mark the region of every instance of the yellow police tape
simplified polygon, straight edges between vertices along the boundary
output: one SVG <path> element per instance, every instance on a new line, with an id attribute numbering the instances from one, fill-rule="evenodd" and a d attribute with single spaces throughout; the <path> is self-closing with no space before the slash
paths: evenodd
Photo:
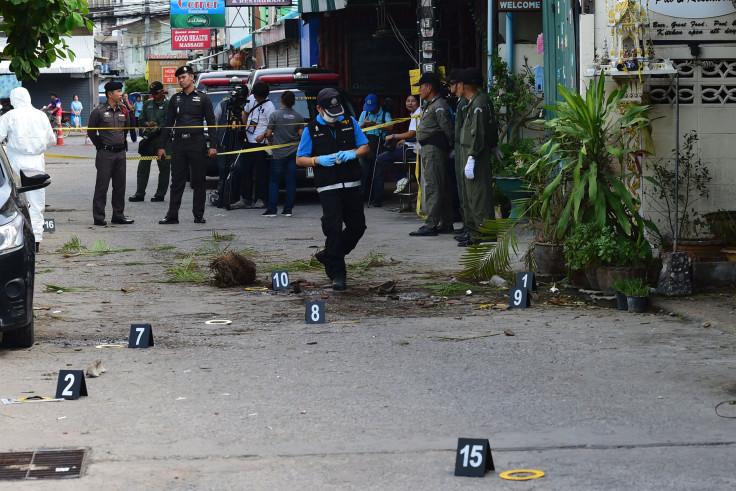
<path id="1" fill-rule="evenodd" d="M 542 471 L 538 470 L 526 469 L 519 469 L 517 470 L 512 470 L 503 472 L 499 474 L 500 478 L 508 480 L 522 481 L 534 479 L 542 477 L 546 474 Z M 514 475 L 517 474 L 530 474 L 532 475 L 518 476 Z"/>
<path id="2" fill-rule="evenodd" d="M 272 145 L 253 147 L 245 149 L 226 152 L 218 152 L 218 155 L 228 155 L 255 152 L 298 145 L 298 142 L 284 144 Z M 386 123 L 376 125 L 362 129 L 363 132 L 379 129 L 383 127 L 388 126 L 409 120 L 410 118 L 403 118 Z M 76 156 L 57 154 L 50 154 L 46 153 L 44 157 L 51 158 L 88 159 L 93 159 L 96 157 Z M 157 156 L 140 156 L 138 157 L 126 155 L 126 160 L 156 160 Z M 203 128 L 203 126 L 191 127 L 176 127 L 177 129 L 186 128 Z M 124 129 L 122 128 L 88 128 L 93 130 L 98 129 Z M 171 159 L 171 155 L 167 155 L 167 159 Z M 219 127 L 226 127 L 224 126 L 216 126 Z"/>
<path id="3" fill-rule="evenodd" d="M 264 126 L 268 126 L 268 124 L 239 124 L 237 125 L 229 124 L 223 125 L 208 125 L 186 126 L 164 127 L 159 127 L 159 128 L 182 129 L 218 128 L 243 128 Z M 384 127 L 402 123 L 411 119 L 416 119 L 420 116 L 412 116 L 404 118 L 400 118 L 384 123 L 374 125 L 362 129 L 362 131 L 371 131 L 375 129 L 379 129 Z M 91 130 L 95 131 L 116 130 L 147 129 L 143 127 L 80 127 L 78 128 L 74 128 L 75 131 L 79 130 L 84 131 Z M 278 125 L 305 125 L 309 123 L 283 123 Z M 56 131 L 59 128 L 52 128 Z"/>

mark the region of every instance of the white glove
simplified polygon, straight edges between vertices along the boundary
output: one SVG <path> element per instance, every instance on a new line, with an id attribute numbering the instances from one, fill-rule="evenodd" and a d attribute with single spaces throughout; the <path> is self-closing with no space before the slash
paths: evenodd
<path id="1" fill-rule="evenodd" d="M 474 179 L 474 175 L 475 159 L 471 156 L 469 156 L 464 170 L 466 178 L 470 179 Z"/>

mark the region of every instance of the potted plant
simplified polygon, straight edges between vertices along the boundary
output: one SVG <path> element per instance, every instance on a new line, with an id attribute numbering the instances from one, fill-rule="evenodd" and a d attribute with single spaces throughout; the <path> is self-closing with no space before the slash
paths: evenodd
<path id="1" fill-rule="evenodd" d="M 672 251 L 675 237 L 678 250 L 687 253 L 693 260 L 712 259 L 719 256 L 722 242 L 709 235 L 706 219 L 697 210 L 698 202 L 709 199 L 709 186 L 712 180 L 707 163 L 703 162 L 700 156 L 697 131 L 693 130 L 685 135 L 683 145 L 679 157 L 679 179 L 676 184 L 674 165 L 674 157 L 666 159 L 662 158 L 650 162 L 652 191 L 653 199 L 647 202 L 652 212 L 658 216 L 662 233 L 659 238 L 662 249 L 667 252 Z M 675 213 L 675 197 L 678 199 L 677 217 Z"/>
<path id="2" fill-rule="evenodd" d="M 527 199 L 535 193 L 526 177 L 526 173 L 530 164 L 539 157 L 534 138 L 522 138 L 516 141 L 510 141 L 499 144 L 500 158 L 494 166 L 494 182 L 509 204 L 511 211 L 509 218 L 519 218 L 519 213 L 523 211 L 513 205 L 523 199 Z"/>
<path id="3" fill-rule="evenodd" d="M 628 311 L 630 312 L 641 313 L 646 311 L 649 295 L 649 286 L 640 278 L 634 278 L 632 279 L 625 279 L 620 283 L 618 285 L 622 293 L 626 295 Z"/>
<path id="4" fill-rule="evenodd" d="M 615 280 L 612 285 L 614 289 L 617 302 L 617 306 L 618 310 L 628 310 L 628 303 L 626 294 L 624 294 L 622 290 L 626 287 L 626 282 L 630 279 L 621 277 Z"/>
<path id="5" fill-rule="evenodd" d="M 527 211 L 531 223 L 537 223 L 553 243 L 559 244 L 573 226 L 585 223 L 593 224 L 599 227 L 611 226 L 617 236 L 621 235 L 629 238 L 641 246 L 640 257 L 651 261 L 651 247 L 645 239 L 645 226 L 656 231 L 656 226 L 650 221 L 644 219 L 639 212 L 640 201 L 630 194 L 624 183 L 629 174 L 624 173 L 626 159 L 638 149 L 626 147 L 625 132 L 638 131 L 649 125 L 649 120 L 645 115 L 648 106 L 630 106 L 621 114 L 618 105 L 626 95 L 626 88 L 616 89 L 607 97 L 605 89 L 605 74 L 603 73 L 588 86 L 585 97 L 558 86 L 559 94 L 565 99 L 545 108 L 556 116 L 545 122 L 551 138 L 541 147 L 542 157 L 530 165 L 526 175 L 531 182 L 535 178 L 540 184 L 541 192 L 528 200 Z M 519 220 L 503 221 L 487 221 L 481 228 L 481 232 L 495 242 L 471 247 L 460 260 L 464 267 L 462 275 L 486 277 L 508 270 L 510 254 L 519 252 L 514 229 Z"/>
<path id="6" fill-rule="evenodd" d="M 576 278 L 575 283 L 584 286 L 598 290 L 599 288 L 597 280 L 596 271 L 598 264 L 597 250 L 595 242 L 601 229 L 593 224 L 588 224 L 582 223 L 573 228 L 572 233 L 563 241 L 563 249 L 569 272 L 569 278 L 572 280 L 576 273 L 582 273 L 582 276 Z"/>
<path id="7" fill-rule="evenodd" d="M 652 248 L 643 236 L 639 240 L 646 242 L 646 246 L 634 240 L 630 237 L 615 234 L 612 227 L 607 226 L 602 229 L 595 239 L 594 246 L 599 266 L 595 269 L 598 286 L 603 293 L 610 294 L 615 291 L 613 284 L 618 278 L 646 278 L 647 269 L 644 264 L 646 258 L 644 252 Z"/>
<path id="8" fill-rule="evenodd" d="M 722 209 L 717 211 L 708 213 L 703 215 L 707 222 L 713 235 L 722 240 L 726 247 L 720 251 L 725 256 L 728 261 L 736 261 L 736 211 L 732 210 L 724 210 Z"/>
<path id="9" fill-rule="evenodd" d="M 605 73 L 601 73 L 597 80 L 591 81 L 584 97 L 559 86 L 559 94 L 565 99 L 547 108 L 557 116 L 546 122 L 551 137 L 541 149 L 543 157 L 533 164 L 528 172 L 535 172 L 537 167 L 543 167 L 556 176 L 543 192 L 541 212 L 544 219 L 552 218 L 555 196 L 561 188 L 565 190 L 563 209 L 558 220 L 555 224 L 557 236 L 562 238 L 571 227 L 584 223 L 593 224 L 601 228 L 610 225 L 616 235 L 628 237 L 640 244 L 644 258 L 651 258 L 651 248 L 643 238 L 645 234 L 645 227 L 657 228 L 652 222 L 644 219 L 639 212 L 640 201 L 629 192 L 624 183 L 629 174 L 625 172 L 625 161 L 639 149 L 626 147 L 626 131 L 642 131 L 651 121 L 645 116 L 648 106 L 629 105 L 622 114 L 619 110 L 619 104 L 626 95 L 626 88 L 614 89 L 608 97 L 605 90 Z"/>

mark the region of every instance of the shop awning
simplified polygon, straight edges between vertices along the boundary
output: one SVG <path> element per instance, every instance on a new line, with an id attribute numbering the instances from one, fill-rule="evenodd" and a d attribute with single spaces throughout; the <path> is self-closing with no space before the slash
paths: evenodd
<path id="1" fill-rule="evenodd" d="M 332 11 L 346 8 L 347 0 L 299 0 L 299 13 L 312 13 L 317 12 Z"/>

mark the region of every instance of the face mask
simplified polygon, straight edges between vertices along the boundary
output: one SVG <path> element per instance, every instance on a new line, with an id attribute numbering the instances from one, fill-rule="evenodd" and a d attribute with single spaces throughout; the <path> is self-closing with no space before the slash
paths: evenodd
<path id="1" fill-rule="evenodd" d="M 338 120 L 339 116 L 331 116 L 327 114 L 327 113 L 323 111 L 321 115 L 326 123 L 336 123 Z"/>

